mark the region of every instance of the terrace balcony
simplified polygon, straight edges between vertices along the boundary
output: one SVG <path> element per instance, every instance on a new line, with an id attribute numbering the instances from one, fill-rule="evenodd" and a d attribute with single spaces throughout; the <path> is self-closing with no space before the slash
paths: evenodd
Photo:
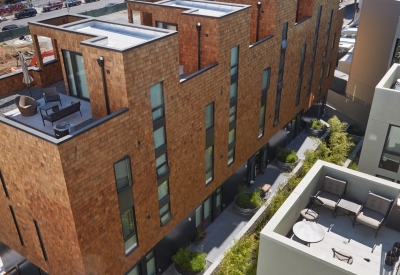
<path id="1" fill-rule="evenodd" d="M 386 253 L 392 250 L 394 243 L 400 241 L 400 234 L 398 224 L 398 217 L 400 213 L 400 207 L 396 205 L 400 189 L 399 185 L 379 178 L 321 161 L 318 161 L 303 179 L 297 187 L 261 232 L 260 237 L 260 248 L 257 274 L 364 274 L 396 274 L 399 264 L 398 260 L 393 266 L 385 265 Z M 345 197 L 361 203 L 365 202 L 369 191 L 381 196 L 396 201 L 391 209 L 387 220 L 379 231 L 376 238 L 372 229 L 364 225 L 352 226 L 352 221 L 344 215 L 334 218 L 328 208 L 323 208 L 319 211 L 320 216 L 317 222 L 324 232 L 322 241 L 305 245 L 294 238 L 292 227 L 302 219 L 299 212 L 306 207 L 311 196 L 316 194 L 321 187 L 327 175 L 347 182 Z M 353 256 L 353 261 L 351 265 L 333 258 L 332 248 Z"/>

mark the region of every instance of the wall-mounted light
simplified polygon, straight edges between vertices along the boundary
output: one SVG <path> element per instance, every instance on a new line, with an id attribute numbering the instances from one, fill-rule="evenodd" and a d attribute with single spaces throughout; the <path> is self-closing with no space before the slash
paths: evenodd
<path id="1" fill-rule="evenodd" d="M 201 23 L 199 22 L 197 22 L 196 27 L 197 31 L 200 31 L 201 29 Z"/>

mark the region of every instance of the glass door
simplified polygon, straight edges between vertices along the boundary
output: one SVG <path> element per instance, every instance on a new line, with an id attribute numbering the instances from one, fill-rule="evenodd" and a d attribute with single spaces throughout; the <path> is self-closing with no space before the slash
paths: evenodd
<path id="1" fill-rule="evenodd" d="M 205 230 L 211 223 L 211 216 L 212 218 L 211 211 L 211 198 L 210 196 L 203 204 L 203 211 L 204 209 L 203 216 L 203 230 Z"/>
<path id="2" fill-rule="evenodd" d="M 64 50 L 62 50 L 64 61 L 66 74 L 67 76 L 70 93 L 70 95 L 87 100 L 90 100 L 88 89 L 85 68 L 83 58 L 80 53 Z"/>
<path id="3" fill-rule="evenodd" d="M 214 207 L 215 207 L 214 211 L 214 215 L 213 220 L 214 220 L 221 214 L 222 210 L 222 189 L 220 186 L 216 191 L 214 195 Z"/>

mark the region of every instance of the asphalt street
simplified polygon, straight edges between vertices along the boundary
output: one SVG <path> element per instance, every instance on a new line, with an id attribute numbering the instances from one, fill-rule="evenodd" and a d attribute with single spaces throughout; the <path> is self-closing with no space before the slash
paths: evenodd
<path id="1" fill-rule="evenodd" d="M 52 17 L 57 16 L 68 14 L 68 9 L 63 6 L 63 9 L 47 12 L 43 12 L 41 8 L 35 7 L 39 13 L 34 17 L 30 17 L 22 19 L 15 19 L 14 17 L 8 16 L 6 21 L 0 22 L 0 30 L 4 25 L 15 24 L 23 26 L 28 25 L 28 22 L 32 22 L 47 19 Z M 123 3 L 123 0 L 100 0 L 100 1 L 89 3 L 83 3 L 78 6 L 70 7 L 69 13 L 73 14 L 74 13 L 78 13 L 95 9 L 103 8 L 106 4 L 112 2 L 119 3 Z M 34 4 L 36 7 L 35 3 Z"/>

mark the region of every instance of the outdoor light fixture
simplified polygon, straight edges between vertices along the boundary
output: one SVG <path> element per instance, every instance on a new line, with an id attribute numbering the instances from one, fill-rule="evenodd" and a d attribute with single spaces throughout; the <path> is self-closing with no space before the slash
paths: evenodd
<path id="1" fill-rule="evenodd" d="M 103 88 L 103 92 L 104 92 L 106 108 L 107 114 L 108 116 L 110 113 L 110 109 L 108 97 L 106 85 L 105 73 L 104 66 L 104 60 L 103 56 L 100 56 L 97 60 L 97 62 L 99 66 L 101 69 L 102 78 Z"/>
<path id="2" fill-rule="evenodd" d="M 200 58 L 200 45 L 201 29 L 201 23 L 199 22 L 197 22 L 196 27 L 198 34 L 198 69 L 199 71 L 201 67 L 200 64 L 201 59 Z"/>

